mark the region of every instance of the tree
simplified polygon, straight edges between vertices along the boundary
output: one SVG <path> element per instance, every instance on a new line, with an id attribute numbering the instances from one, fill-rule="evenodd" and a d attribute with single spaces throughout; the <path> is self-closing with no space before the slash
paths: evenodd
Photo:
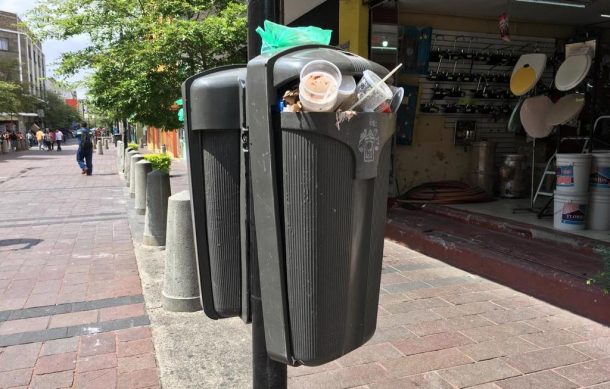
<path id="1" fill-rule="evenodd" d="M 18 113 L 21 109 L 21 89 L 19 84 L 5 81 L 0 81 L 0 113 L 10 114 L 14 114 Z"/>
<path id="2" fill-rule="evenodd" d="M 114 118 L 132 118 L 143 123 L 169 129 L 176 128 L 180 125 L 172 105 L 181 95 L 180 85 L 186 78 L 208 68 L 228 63 L 244 62 L 246 58 L 246 5 L 242 2 L 231 0 L 147 0 L 41 0 L 29 17 L 29 24 L 44 38 L 65 39 L 81 34 L 87 34 L 91 40 L 91 46 L 77 52 L 64 54 L 60 61 L 59 71 L 68 76 L 86 67 L 94 70 L 89 82 L 89 94 L 95 106 Z"/>
<path id="3" fill-rule="evenodd" d="M 71 128 L 72 123 L 82 121 L 78 111 L 74 108 L 66 104 L 62 98 L 54 92 L 48 91 L 47 94 L 47 105 L 45 111 L 45 123 L 47 127 L 55 129 L 59 128 L 66 129 Z"/>
<path id="4" fill-rule="evenodd" d="M 0 80 L 0 113 L 4 113 L 12 115 L 22 112 L 34 112 L 39 108 L 40 104 L 33 96 L 29 95 L 26 91 L 27 86 L 14 82 L 4 81 Z"/>

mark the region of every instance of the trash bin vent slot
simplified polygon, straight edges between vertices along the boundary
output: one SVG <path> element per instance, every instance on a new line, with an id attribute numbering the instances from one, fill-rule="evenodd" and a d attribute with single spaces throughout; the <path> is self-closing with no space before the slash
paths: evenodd
<path id="1" fill-rule="evenodd" d="M 240 176 L 240 133 L 238 129 L 233 131 L 219 131 L 202 133 L 203 159 L 205 186 L 205 198 L 207 217 L 207 227 L 211 280 L 222 280 L 222 282 L 212 282 L 215 310 L 224 317 L 240 315 L 241 305 L 240 238 L 240 194 L 239 190 Z"/>
<path id="2" fill-rule="evenodd" d="M 347 310 L 350 278 L 350 268 L 352 225 L 352 181 L 354 165 L 351 151 L 347 145 L 318 134 L 287 130 L 282 132 L 283 196 L 285 223 L 286 277 L 290 320 L 292 327 L 292 342 L 295 360 L 313 360 L 319 355 L 339 355 L 343 347 Z"/>

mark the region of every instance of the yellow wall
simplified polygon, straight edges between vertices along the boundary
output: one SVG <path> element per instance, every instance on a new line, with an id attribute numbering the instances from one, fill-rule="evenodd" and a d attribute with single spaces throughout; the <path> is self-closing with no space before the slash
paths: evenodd
<path id="1" fill-rule="evenodd" d="M 413 144 L 409 146 L 397 146 L 395 153 L 395 163 L 396 175 L 401 193 L 416 185 L 426 182 L 444 180 L 461 180 L 468 183 L 470 156 L 470 149 L 466 150 L 462 147 L 455 146 L 453 142 L 453 129 L 445 128 L 443 116 L 417 114 L 415 121 L 413 140 Z M 401 12 L 399 19 L 400 25 L 421 26 L 427 26 L 438 29 L 482 33 L 498 33 L 498 20 L 490 20 L 432 15 Z M 516 35 L 543 37 L 560 39 L 570 36 L 573 32 L 572 27 L 544 25 L 536 25 L 529 23 L 516 23 L 510 22 L 511 34 Z M 412 85 L 417 85 L 417 77 L 401 77 L 401 82 Z"/>
<path id="2" fill-rule="evenodd" d="M 340 0 L 339 7 L 339 45 L 354 53 L 366 58 L 368 58 L 368 51 L 369 39 L 368 35 L 369 27 L 369 13 L 368 6 L 363 4 L 362 0 Z"/>

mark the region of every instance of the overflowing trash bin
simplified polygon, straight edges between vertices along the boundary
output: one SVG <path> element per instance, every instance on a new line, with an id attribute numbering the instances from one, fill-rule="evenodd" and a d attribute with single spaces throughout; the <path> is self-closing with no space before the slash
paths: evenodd
<path id="1" fill-rule="evenodd" d="M 244 245 L 250 244 L 243 233 L 248 223 L 243 204 L 250 183 L 255 242 L 260 278 L 266 349 L 271 359 L 292 365 L 320 365 L 344 355 L 365 343 L 374 333 L 377 319 L 392 138 L 396 125 L 396 96 L 402 96 L 402 89 L 386 85 L 388 70 L 380 65 L 358 56 L 329 46 L 301 46 L 253 58 L 246 67 L 218 68 L 191 78 L 183 86 L 187 130 L 190 183 L 202 300 L 206 314 L 213 319 L 242 315 L 247 310 L 248 276 Z M 243 163 L 243 148 L 247 150 L 249 165 Z"/>

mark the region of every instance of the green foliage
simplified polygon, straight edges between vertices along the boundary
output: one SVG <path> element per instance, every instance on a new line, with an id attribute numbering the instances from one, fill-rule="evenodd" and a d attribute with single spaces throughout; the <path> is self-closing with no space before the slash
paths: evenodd
<path id="1" fill-rule="evenodd" d="M 33 112 L 40 106 L 36 99 L 27 92 L 27 85 L 21 84 L 14 82 L 0 80 L 0 112 L 2 113 L 15 114 L 19 112 Z"/>
<path id="2" fill-rule="evenodd" d="M 45 109 L 45 122 L 47 127 L 55 129 L 60 128 L 69 129 L 73 122 L 82 122 L 82 118 L 76 109 L 66 104 L 62 98 L 53 92 L 49 91 L 47 93 L 47 105 Z"/>
<path id="3" fill-rule="evenodd" d="M 136 151 L 139 150 L 139 145 L 136 143 L 128 143 L 128 148 L 132 148 L 131 149 Z"/>
<path id="4" fill-rule="evenodd" d="M 144 155 L 144 159 L 145 159 L 151 163 L 153 170 L 159 170 L 164 172 L 169 173 L 171 165 L 172 158 L 170 154 L 164 153 L 159 154 L 148 154 Z"/>
<path id="5" fill-rule="evenodd" d="M 587 280 L 587 284 L 590 285 L 594 284 L 598 286 L 603 290 L 604 294 L 610 294 L 610 249 L 603 247 L 599 247 L 595 250 L 601 255 L 603 262 L 603 269 L 591 279 Z"/>
<path id="6" fill-rule="evenodd" d="M 160 128 L 171 129 L 180 127 L 180 123 L 172 105 L 181 95 L 181 83 L 187 78 L 205 69 L 229 63 L 244 62 L 246 58 L 246 5 L 241 0 L 40 0 L 34 10 L 30 13 L 28 22 L 42 39 L 66 39 L 82 34 L 89 35 L 91 45 L 83 50 L 63 54 L 59 64 L 59 71 L 67 76 L 86 68 L 93 70 L 88 85 L 91 102 L 109 118 L 126 118 Z"/>

